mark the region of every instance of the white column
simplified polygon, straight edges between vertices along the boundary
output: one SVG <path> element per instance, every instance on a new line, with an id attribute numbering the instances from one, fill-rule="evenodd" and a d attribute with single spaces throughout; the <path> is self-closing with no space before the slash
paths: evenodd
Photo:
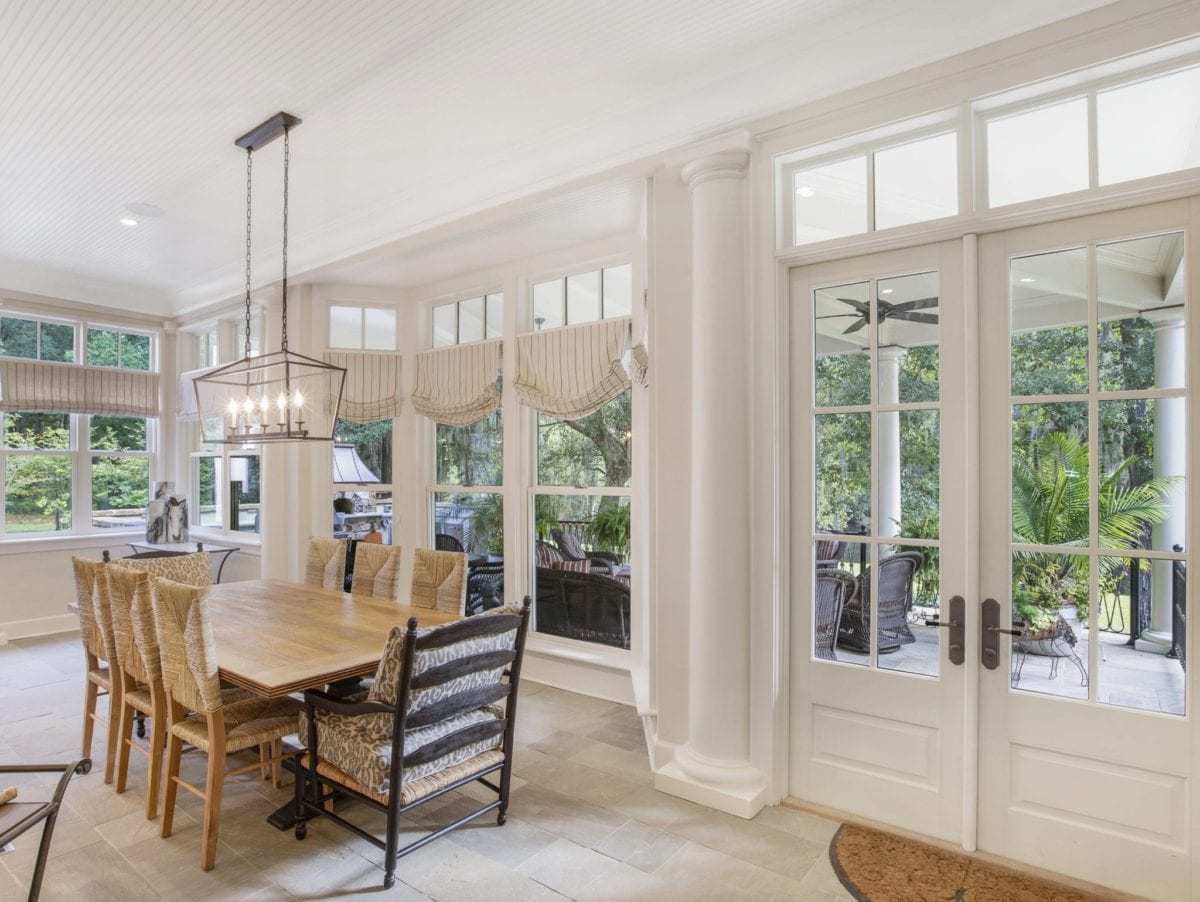
<path id="1" fill-rule="evenodd" d="M 899 522 L 901 517 L 901 444 L 899 411 L 881 413 L 878 418 L 879 442 L 879 468 L 878 479 L 879 491 L 878 508 L 874 517 L 874 531 L 880 536 L 894 536 L 900 534 Z M 878 348 L 878 404 L 893 405 L 899 403 L 899 372 L 906 348 L 890 345 Z"/>
<path id="2" fill-rule="evenodd" d="M 1143 312 L 1142 316 L 1155 325 L 1155 386 L 1159 388 L 1179 388 L 1185 384 L 1186 349 L 1183 306 L 1173 306 Z M 1155 477 L 1180 476 L 1186 472 L 1186 407 L 1184 398 L 1165 398 L 1155 400 L 1153 473 Z M 1139 649 L 1164 653 L 1170 649 L 1172 617 L 1172 565 L 1170 561 L 1153 561 L 1152 569 L 1150 630 L 1143 632 Z M 1153 547 L 1158 550 L 1171 550 L 1174 545 L 1185 543 L 1186 493 L 1179 486 L 1167 500 L 1168 515 L 1164 522 L 1153 527 Z"/>
<path id="3" fill-rule="evenodd" d="M 749 155 L 741 151 L 711 155 L 686 165 L 681 172 L 692 196 L 691 475 L 688 738 L 655 781 L 659 788 L 742 817 L 752 817 L 764 804 L 763 776 L 750 762 L 750 643 L 748 355 L 747 351 L 748 305 L 745 264 L 745 175 Z"/>

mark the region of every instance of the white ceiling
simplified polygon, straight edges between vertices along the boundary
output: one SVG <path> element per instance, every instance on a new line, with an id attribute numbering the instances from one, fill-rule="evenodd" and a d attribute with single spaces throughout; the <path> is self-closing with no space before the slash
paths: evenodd
<path id="1" fill-rule="evenodd" d="M 512 0 L 503 3 L 440 0 L 15 0 L 0 5 L 0 286 L 165 313 L 234 295 L 241 281 L 244 158 L 232 139 L 282 108 L 305 120 L 293 135 L 291 270 L 322 268 L 468 214 L 714 133 L 731 126 L 982 45 L 1105 4 L 1095 0 L 743 0 L 736 3 L 693 0 Z M 256 154 L 256 283 L 278 276 L 281 144 Z M 381 269 L 347 272 L 411 284 L 421 267 L 443 275 L 448 252 L 442 241 L 431 244 L 432 264 L 414 251 L 420 240 Z M 156 204 L 165 214 L 131 229 L 116 222 L 128 203 Z M 610 215 L 620 201 L 561 203 L 565 215 Z"/>

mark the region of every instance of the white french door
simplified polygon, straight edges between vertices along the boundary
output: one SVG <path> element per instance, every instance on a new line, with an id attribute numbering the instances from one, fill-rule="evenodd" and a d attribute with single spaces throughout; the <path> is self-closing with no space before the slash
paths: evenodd
<path id="1" fill-rule="evenodd" d="M 974 813 L 962 788 L 973 770 L 972 720 L 964 665 L 960 639 L 925 620 L 948 620 L 952 596 L 971 598 L 966 455 L 967 348 L 963 298 L 963 242 L 956 241 L 793 270 L 790 315 L 792 678 L 791 686 L 790 789 L 792 797 L 959 842 Z"/>
<path id="2" fill-rule="evenodd" d="M 1189 393 L 1198 372 L 1194 325 L 1198 202 L 1178 201 L 983 236 L 979 242 L 980 328 L 980 596 L 995 600 L 997 625 L 998 649 L 980 673 L 979 846 L 988 851 L 1122 891 L 1165 901 L 1195 898 L 1197 833 L 1193 785 L 1197 744 L 1194 698 L 1183 663 L 1194 627 L 1179 616 L 1187 610 L 1186 564 L 1196 505 L 1190 487 L 1197 446 Z"/>

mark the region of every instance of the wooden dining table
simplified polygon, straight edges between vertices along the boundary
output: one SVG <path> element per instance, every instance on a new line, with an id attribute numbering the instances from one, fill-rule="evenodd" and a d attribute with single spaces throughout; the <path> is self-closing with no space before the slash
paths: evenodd
<path id="1" fill-rule="evenodd" d="M 260 579 L 213 585 L 206 594 L 221 680 L 265 698 L 279 698 L 302 690 L 376 672 L 390 630 L 415 616 L 423 627 L 460 620 L 462 616 L 408 605 L 405 599 L 397 601 L 360 596 L 306 584 L 272 579 Z"/>

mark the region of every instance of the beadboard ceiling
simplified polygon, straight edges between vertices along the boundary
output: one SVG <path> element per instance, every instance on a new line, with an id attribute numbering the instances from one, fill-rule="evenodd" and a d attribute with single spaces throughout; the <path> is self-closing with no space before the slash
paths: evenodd
<path id="1" fill-rule="evenodd" d="M 824 96 L 1103 5 L 1092 0 L 765 0 L 507 0 L 14 0 L 0 4 L 0 287 L 167 314 L 236 294 L 242 281 L 244 158 L 232 139 L 281 109 L 305 120 L 293 135 L 290 268 L 407 284 L 445 273 L 453 250 L 444 239 L 421 242 L 420 233 L 466 215 Z M 255 283 L 278 277 L 281 141 L 255 155 Z M 551 233 L 553 220 L 594 214 L 599 228 L 630 227 L 629 186 L 619 184 L 606 199 L 584 196 L 547 206 L 526 234 Z M 117 222 L 128 204 L 154 204 L 164 212 L 131 228 Z M 494 228 L 474 237 L 494 256 L 504 232 Z M 368 268 L 362 256 L 373 248 L 387 248 L 387 261 Z"/>

